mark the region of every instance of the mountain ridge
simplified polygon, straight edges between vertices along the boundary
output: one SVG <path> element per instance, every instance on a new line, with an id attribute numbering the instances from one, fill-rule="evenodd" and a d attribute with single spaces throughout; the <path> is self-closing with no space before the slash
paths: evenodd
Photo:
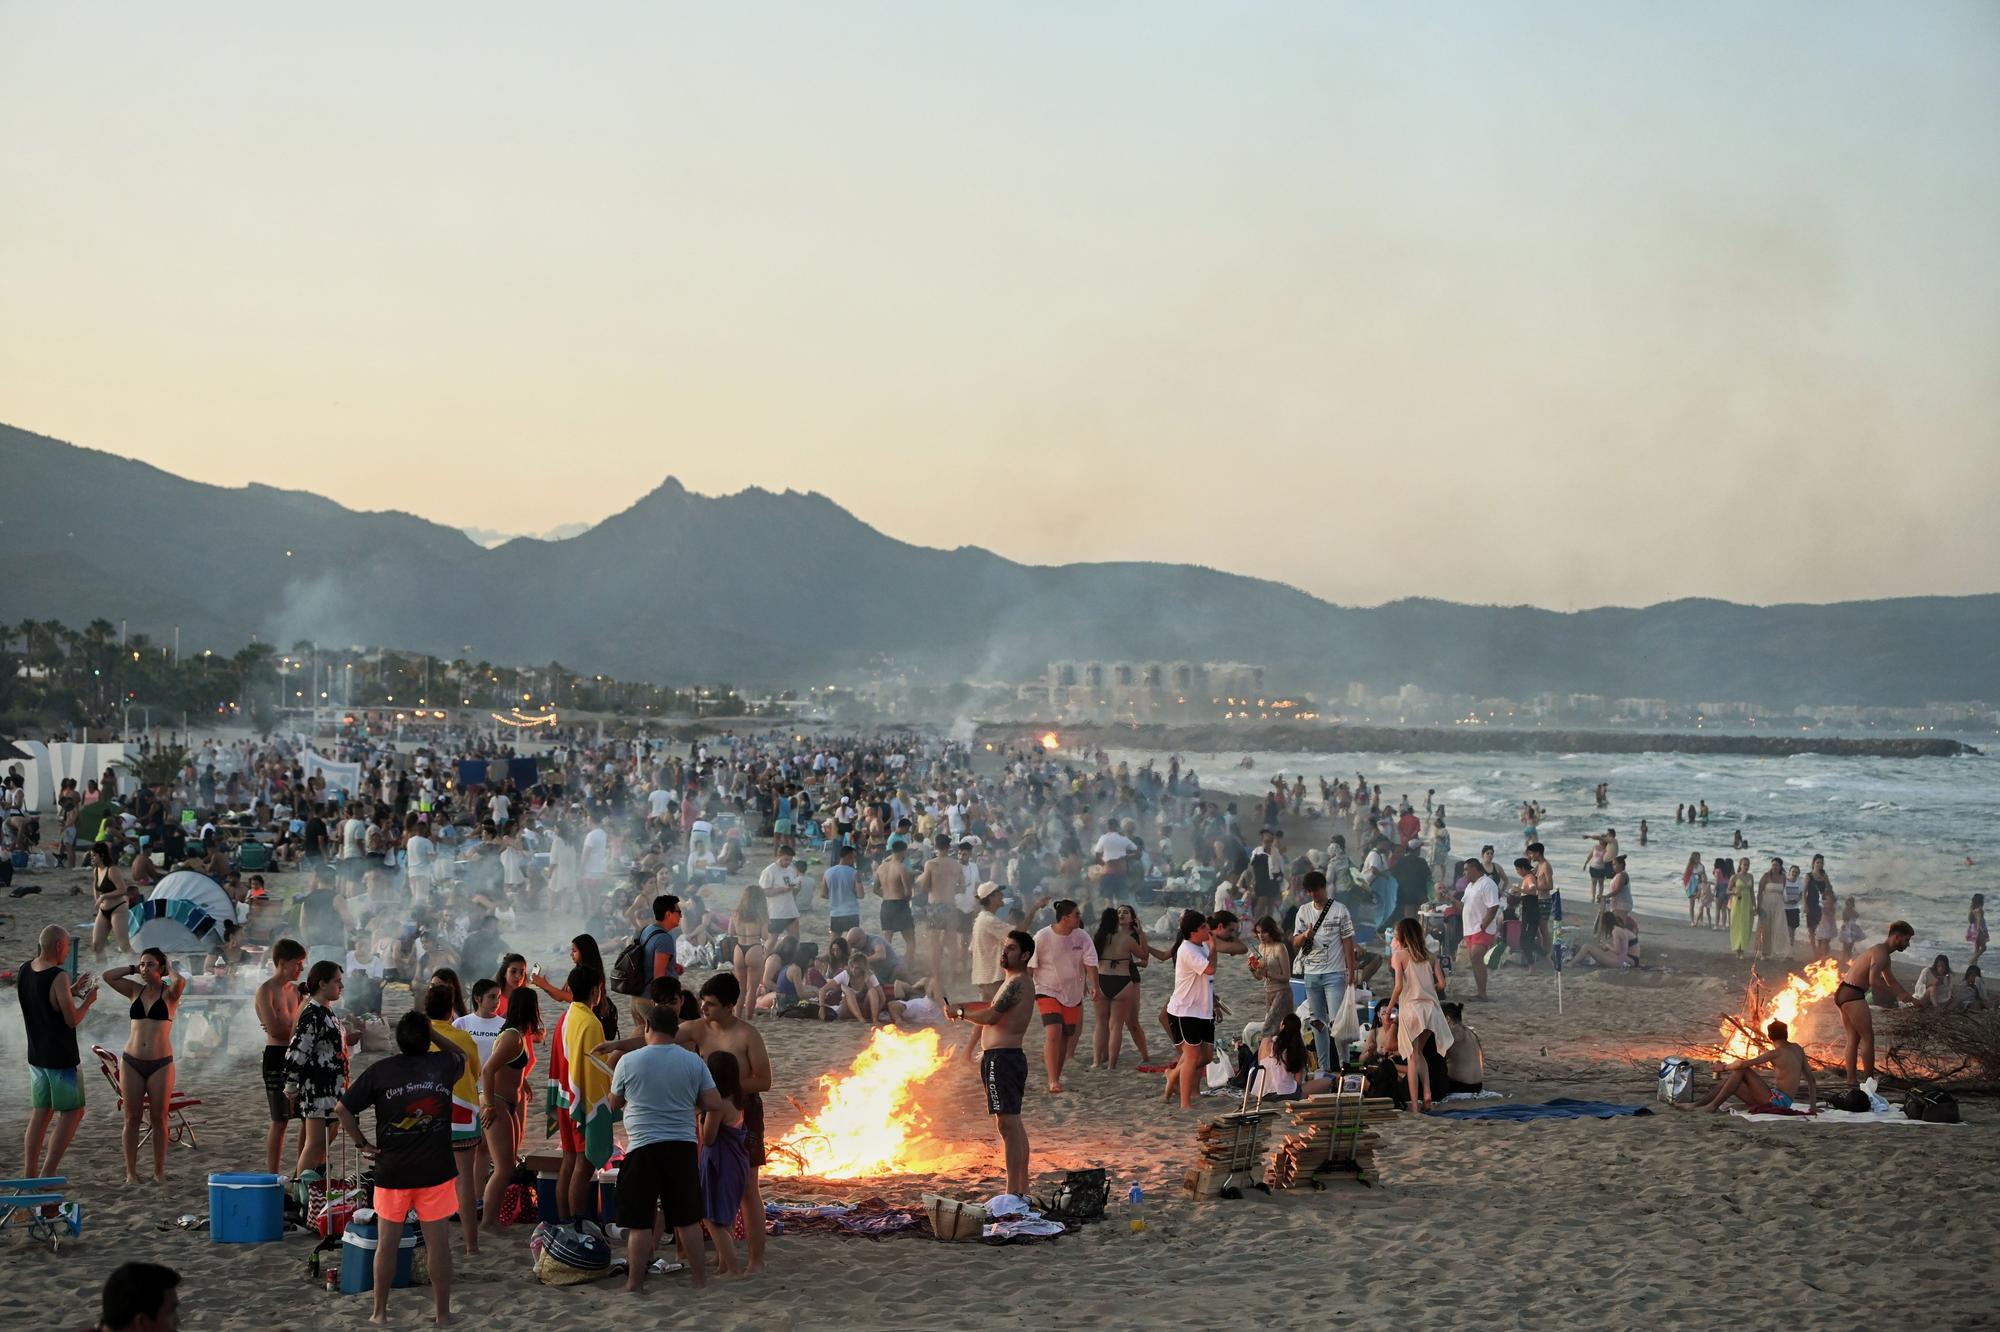
<path id="1" fill-rule="evenodd" d="M 660 681 L 716 678 L 757 685 L 828 683 L 891 658 L 896 668 L 931 679 L 1030 679 L 1051 659 L 1236 660 L 1266 665 L 1274 688 L 1329 694 L 1358 679 L 1378 689 L 1413 683 L 1436 692 L 1524 698 L 1543 691 L 1679 700 L 1899 704 L 1990 697 L 2000 674 L 2000 594 L 1750 606 L 1707 598 L 1581 610 L 1468 605 L 1425 596 L 1347 607 L 1280 582 L 1201 566 L 1135 561 L 1027 565 L 976 546 L 926 547 L 883 534 L 820 492 L 748 486 L 728 496 L 698 496 L 671 474 L 622 509 L 565 540 L 518 537 L 487 548 L 462 530 L 399 510 L 353 510 L 315 493 L 252 482 L 232 487 L 183 478 L 147 463 L 0 425 L 1 620 L 121 618 L 159 638 L 179 622 L 186 642 L 227 650 L 248 639 L 366 643 L 502 662 L 561 661 L 575 669 Z"/>

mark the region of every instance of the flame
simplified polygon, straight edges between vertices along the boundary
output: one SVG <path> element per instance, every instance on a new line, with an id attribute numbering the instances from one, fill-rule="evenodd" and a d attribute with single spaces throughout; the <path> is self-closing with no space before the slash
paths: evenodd
<path id="1" fill-rule="evenodd" d="M 1791 973 L 1773 992 L 1760 993 L 1761 987 L 1753 980 L 1743 1015 L 1724 1021 L 1721 1026 L 1722 1048 L 1727 1059 L 1740 1060 L 1755 1057 L 1770 1047 L 1762 1031 L 1771 1020 L 1782 1021 L 1796 1033 L 1798 1018 L 1810 1006 L 1832 995 L 1840 983 L 1840 964 L 1831 958 L 1809 963 L 1803 975 Z"/>
<path id="2" fill-rule="evenodd" d="M 937 1031 L 927 1028 L 909 1032 L 881 1026 L 874 1031 L 869 1044 L 844 1073 L 826 1074 L 819 1079 L 824 1106 L 800 1122 L 772 1148 L 766 1173 L 840 1180 L 950 1169 L 966 1162 L 968 1150 L 937 1140 L 930 1132 L 928 1117 L 916 1100 L 915 1090 L 949 1066 L 952 1054 L 941 1046 Z"/>
<path id="3" fill-rule="evenodd" d="M 1056 733 L 1052 731 L 1043 734 L 1040 738 L 1040 744 L 1045 750 L 1054 751 L 1060 748 L 1060 740 Z"/>

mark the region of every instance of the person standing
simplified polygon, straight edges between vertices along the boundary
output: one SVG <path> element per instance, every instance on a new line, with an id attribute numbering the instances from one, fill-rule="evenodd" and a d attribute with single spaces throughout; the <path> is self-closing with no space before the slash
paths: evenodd
<path id="1" fill-rule="evenodd" d="M 306 949 L 298 941 L 282 937 L 270 949 L 272 975 L 259 985 L 254 996 L 255 1013 L 267 1037 L 260 1070 L 270 1120 L 265 1137 L 266 1172 L 276 1174 L 280 1171 L 288 1125 L 293 1117 L 286 1089 L 286 1056 L 304 996 L 298 983 L 306 962 Z"/>
<path id="2" fill-rule="evenodd" d="M 1005 1157 L 1007 1192 L 1026 1198 L 1030 1179 L 1030 1144 L 1021 1115 L 1028 1065 L 1021 1043 L 1030 1018 L 1028 970 L 1037 949 L 1034 939 L 1022 930 L 1010 931 L 1001 953 L 1001 965 L 1005 978 L 986 1008 L 970 1015 L 961 1003 L 946 1010 L 951 1021 L 969 1021 L 980 1028 L 982 1081 L 987 1092 L 988 1110 L 995 1118 Z"/>
<path id="3" fill-rule="evenodd" d="M 1753 940 L 1756 912 L 1754 900 L 1757 885 L 1748 868 L 1748 857 L 1737 863 L 1729 879 L 1730 923 L 1730 941 L 1734 954 L 1741 959 L 1750 948 Z"/>
<path id="4" fill-rule="evenodd" d="M 1914 1005 L 1916 997 L 1896 980 L 1889 962 L 1894 953 L 1906 950 L 1914 936 L 1913 927 L 1900 919 L 1889 926 L 1885 940 L 1866 949 L 1847 967 L 1833 997 L 1847 1034 L 1844 1062 L 1848 1086 L 1858 1086 L 1862 1076 L 1875 1078 L 1873 1022 L 1869 995 L 1874 990 Z"/>
<path id="5" fill-rule="evenodd" d="M 348 1078 L 350 1055 L 344 1030 L 331 1010 L 344 991 L 344 974 L 340 964 L 325 960 L 313 964 L 300 988 L 305 1001 L 296 1012 L 291 1039 L 285 1055 L 285 1089 L 288 1116 L 303 1119 L 295 1176 L 302 1176 L 309 1170 L 325 1173 L 328 1124 L 337 1120 L 335 1102 Z"/>
<path id="6" fill-rule="evenodd" d="M 1006 977 L 1000 960 L 1011 929 L 1000 912 L 1005 900 L 1005 889 L 999 884 L 989 881 L 980 885 L 976 895 L 981 908 L 973 923 L 970 944 L 971 981 L 985 1000 L 990 1000 Z"/>
<path id="7" fill-rule="evenodd" d="M 378 1219 L 377 1248 L 373 1261 L 373 1323 L 388 1324 L 388 1299 L 394 1283 L 404 1223 L 413 1214 L 422 1231 L 434 1295 L 435 1322 L 442 1327 L 459 1321 L 450 1308 L 453 1272 L 446 1223 L 459 1206 L 452 1138 L 453 1087 L 462 1075 L 465 1054 L 440 1033 L 423 1011 L 410 1011 L 398 1020 L 394 1032 L 398 1053 L 375 1062 L 353 1081 L 333 1107 L 341 1128 L 374 1166 L 374 1208 Z M 370 1107 L 375 1113 L 376 1142 L 369 1142 L 356 1116 Z"/>
<path id="8" fill-rule="evenodd" d="M 903 937 L 905 957 L 916 958 L 915 922 L 911 904 L 914 888 L 912 878 L 898 846 L 892 841 L 886 854 L 875 867 L 876 890 L 880 899 L 880 930 L 886 936 L 899 934 Z"/>
<path id="9" fill-rule="evenodd" d="M 1464 942 L 1471 960 L 1477 1000 L 1485 1001 L 1488 978 L 1486 958 L 1495 941 L 1502 908 L 1502 895 L 1498 885 L 1479 860 L 1468 860 L 1463 869 L 1470 882 L 1465 893 L 1462 914 L 1465 933 Z"/>
<path id="10" fill-rule="evenodd" d="M 1075 900 L 1063 899 L 1052 904 L 1056 920 L 1033 936 L 1034 948 L 1030 968 L 1033 974 L 1037 1008 L 1044 1026 L 1044 1059 L 1049 1095 L 1062 1094 L 1061 1075 L 1079 1040 L 1084 1002 L 1087 997 L 1103 1002 L 1098 982 L 1098 955 L 1090 935 L 1081 929 L 1081 912 Z"/>
<path id="11" fill-rule="evenodd" d="M 1175 984 L 1167 1006 L 1167 1024 L 1177 1046 L 1177 1064 L 1168 1072 L 1163 1100 L 1171 1101 L 1177 1090 L 1183 1111 L 1192 1106 L 1196 1082 L 1211 1056 L 1214 1040 L 1213 981 L 1216 965 L 1208 918 L 1198 911 L 1186 909 L 1183 913 L 1172 954 L 1175 964 Z"/>
<path id="12" fill-rule="evenodd" d="M 1355 970 L 1355 925 L 1346 907 L 1331 898 L 1326 876 L 1314 870 L 1302 877 L 1307 900 L 1297 914 L 1291 945 L 1300 959 L 1314 1031 L 1313 1038 L 1321 1072 L 1330 1074 L 1340 1066 L 1333 1048 L 1331 1032 L 1339 1025 L 1340 1006 L 1348 1002 L 1349 981 Z"/>
<path id="13" fill-rule="evenodd" d="M 593 1051 L 605 1041 L 605 1029 L 596 1012 L 603 995 L 603 973 L 581 961 L 570 970 L 565 989 L 571 1001 L 557 1021 L 550 1043 L 550 1080 L 556 1105 L 557 1133 L 561 1156 L 558 1190 L 560 1219 L 574 1223 L 591 1215 L 592 1172 L 608 1163 L 612 1150 L 612 1111 L 605 1105 L 610 1081 L 604 1066 L 593 1057 Z"/>
<path id="14" fill-rule="evenodd" d="M 1834 915 L 1833 891 L 1823 855 L 1815 854 L 1811 860 L 1803 889 L 1803 909 L 1810 956 L 1816 960 L 1825 958 L 1828 951 L 1823 942 L 1832 939 L 1832 929 L 1827 930 L 1823 941 L 1820 929 L 1823 917 L 1830 922 Z"/>
<path id="15" fill-rule="evenodd" d="M 766 1128 L 762 1093 L 771 1090 L 773 1074 L 765 1042 L 752 1023 L 736 1016 L 740 994 L 735 977 L 726 973 L 710 977 L 699 990 L 700 1019 L 682 1026 L 677 1042 L 692 1049 L 706 1061 L 725 1053 L 735 1061 L 743 1115 L 742 1128 L 749 1169 L 742 1188 L 741 1215 L 747 1243 L 747 1274 L 756 1274 L 764 1269 L 766 1242 L 763 1204 L 757 1173 L 766 1162 Z"/>
<path id="16" fill-rule="evenodd" d="M 1250 855 L 1250 915 L 1252 919 L 1277 915 L 1280 903 L 1290 885 L 1289 873 L 1278 830 L 1270 825 L 1261 830 L 1259 848 Z"/>
<path id="17" fill-rule="evenodd" d="M 66 928 L 52 924 L 40 931 L 37 955 L 21 968 L 16 992 L 26 1032 L 32 1103 L 24 1138 L 24 1172 L 27 1177 L 58 1176 L 61 1162 L 79 1127 L 85 1112 L 85 1095 L 79 1072 L 80 1058 L 76 1032 L 100 993 L 88 973 L 81 974 L 73 988 L 65 966 L 72 944 Z M 47 1138 L 47 1158 L 42 1156 Z"/>
<path id="18" fill-rule="evenodd" d="M 657 1246 L 656 1216 L 662 1216 L 679 1241 L 688 1261 L 691 1284 L 697 1290 L 706 1285 L 702 1224 L 704 1205 L 698 1159 L 696 1111 L 719 1112 L 723 1104 L 707 1065 L 700 1056 L 676 1043 L 680 1024 L 678 1015 L 670 1005 L 656 1004 L 647 1009 L 645 1045 L 620 1057 L 611 1077 L 608 1102 L 613 1113 L 622 1113 L 629 1146 L 621 1165 L 615 1219 L 627 1229 L 627 1293 L 641 1293 Z"/>
<path id="19" fill-rule="evenodd" d="M 104 983 L 130 1002 L 130 1035 L 120 1059 L 120 1095 L 124 1108 L 123 1145 L 127 1184 L 138 1184 L 137 1159 L 141 1116 L 149 1114 L 153 1135 L 154 1183 L 165 1183 L 169 1140 L 167 1116 L 175 1079 L 172 1028 L 187 980 L 157 947 L 146 949 L 137 965 L 114 968 L 103 974 Z"/>
<path id="20" fill-rule="evenodd" d="M 804 879 L 795 862 L 795 850 L 789 843 L 782 843 L 777 847 L 774 862 L 764 868 L 759 877 L 758 886 L 762 892 L 768 923 L 768 932 L 773 935 L 799 935 L 799 913 L 796 894 Z M 744 934 L 739 928 L 738 935 L 740 945 Z"/>
<path id="21" fill-rule="evenodd" d="M 928 974 L 943 983 L 953 979 L 957 972 L 954 950 L 957 920 L 956 900 L 970 885 L 963 864 L 948 851 L 948 841 L 940 835 L 935 844 L 936 854 L 925 863 L 917 878 L 917 887 L 923 895 L 921 909 L 929 960 Z"/>
<path id="22" fill-rule="evenodd" d="M 823 872 L 819 894 L 828 904 L 830 934 L 840 936 L 860 924 L 859 899 L 862 891 L 856 866 L 857 850 L 851 842 L 844 842 L 839 846 L 837 862 Z"/>

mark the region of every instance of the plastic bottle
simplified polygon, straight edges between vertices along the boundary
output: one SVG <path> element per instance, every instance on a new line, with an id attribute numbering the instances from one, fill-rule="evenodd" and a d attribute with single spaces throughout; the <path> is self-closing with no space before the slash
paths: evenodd
<path id="1" fill-rule="evenodd" d="M 1146 1221 L 1137 1213 L 1145 1197 L 1141 1185 L 1135 1182 L 1128 1192 L 1127 1197 L 1130 1231 L 1136 1234 L 1146 1231 Z"/>

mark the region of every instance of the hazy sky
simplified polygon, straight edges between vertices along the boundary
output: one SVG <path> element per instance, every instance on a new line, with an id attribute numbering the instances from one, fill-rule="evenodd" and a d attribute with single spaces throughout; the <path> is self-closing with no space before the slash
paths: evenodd
<path id="1" fill-rule="evenodd" d="M 710 494 L 756 485 L 820 490 L 894 536 L 929 545 L 980 544 L 1020 560 L 1183 559 L 1281 579 L 1346 603 L 1413 595 L 1568 606 L 1706 595 L 1761 601 L 2000 589 L 2000 4 L 1007 4 L 105 4 L 0 2 L 0 420 L 216 482 L 264 481 L 462 524 L 529 532 L 613 513 L 669 473 Z"/>

